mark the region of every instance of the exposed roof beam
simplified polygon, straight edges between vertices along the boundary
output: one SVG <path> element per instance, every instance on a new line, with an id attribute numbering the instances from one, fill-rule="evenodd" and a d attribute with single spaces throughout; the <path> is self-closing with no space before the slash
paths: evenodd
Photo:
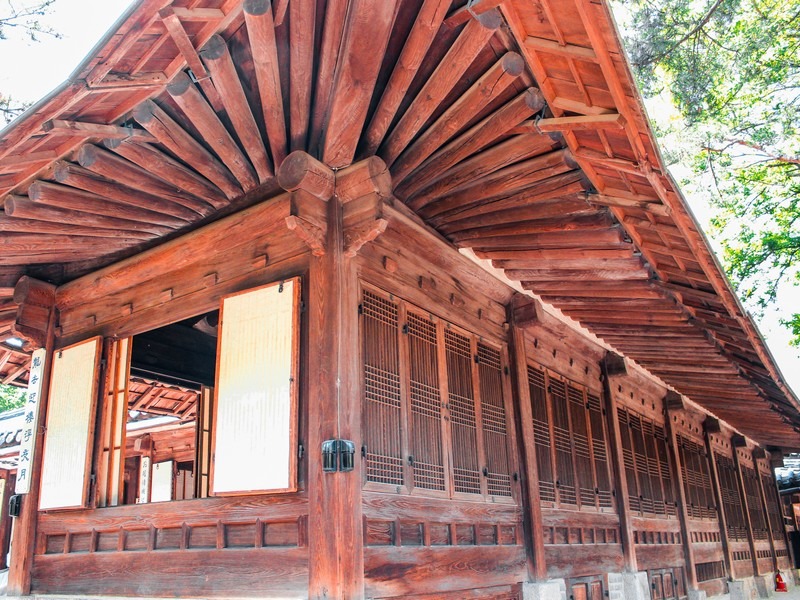
<path id="1" fill-rule="evenodd" d="M 569 58 L 588 61 L 595 62 L 597 58 L 593 49 L 571 44 L 561 44 L 555 41 L 543 38 L 532 36 L 528 36 L 525 40 L 525 46 L 534 51 L 543 52 L 559 55 Z"/>

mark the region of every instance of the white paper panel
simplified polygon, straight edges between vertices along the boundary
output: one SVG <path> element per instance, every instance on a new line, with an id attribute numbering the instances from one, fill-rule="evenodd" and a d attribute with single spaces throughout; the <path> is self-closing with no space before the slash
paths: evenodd
<path id="1" fill-rule="evenodd" d="M 159 502 L 172 500 L 173 481 L 173 461 L 166 461 L 153 464 L 151 482 L 151 487 L 150 502 Z"/>
<path id="2" fill-rule="evenodd" d="M 151 458 L 144 456 L 140 458 L 139 481 L 137 503 L 148 503 L 150 500 L 150 487 L 151 465 Z"/>
<path id="3" fill-rule="evenodd" d="M 40 498 L 40 509 L 82 507 L 85 502 L 86 480 L 88 469 L 96 379 L 96 370 L 100 338 L 94 338 L 54 353 L 47 419 Z"/>
<path id="4" fill-rule="evenodd" d="M 217 389 L 214 425 L 214 459 L 212 489 L 214 494 L 253 491 L 286 490 L 295 488 L 294 473 L 291 462 L 295 456 L 293 357 L 294 338 L 297 319 L 295 297 L 298 281 L 287 281 L 281 286 L 277 284 L 223 299 Z"/>

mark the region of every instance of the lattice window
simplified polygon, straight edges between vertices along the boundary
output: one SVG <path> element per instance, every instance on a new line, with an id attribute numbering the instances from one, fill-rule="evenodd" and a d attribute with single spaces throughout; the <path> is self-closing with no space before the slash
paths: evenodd
<path id="1" fill-rule="evenodd" d="M 613 499 L 603 412 L 599 396 L 588 393 L 582 388 L 562 380 L 535 366 L 529 365 L 527 370 L 533 420 L 533 430 L 539 479 L 540 501 L 585 509 L 604 509 L 613 508 Z"/>
<path id="2" fill-rule="evenodd" d="M 365 289 L 360 310 L 365 391 L 363 421 L 366 479 L 368 483 L 387 484 L 413 492 L 441 495 L 468 494 L 489 498 L 512 497 L 512 455 L 509 448 L 507 409 L 504 381 L 507 371 L 501 351 L 471 335 L 432 317 L 400 300 L 372 289 Z"/>
<path id="3" fill-rule="evenodd" d="M 708 461 L 705 450 L 701 445 L 683 436 L 678 435 L 678 440 L 682 469 L 682 481 L 686 498 L 686 507 L 688 518 L 697 519 L 706 519 L 717 520 L 716 506 L 711 485 Z"/>
<path id="4" fill-rule="evenodd" d="M 738 489 L 736 468 L 732 459 L 714 452 L 722 498 L 722 504 L 727 523 L 727 531 L 729 539 L 737 541 L 747 541 L 748 537 L 744 511 L 740 494 Z"/>
<path id="5" fill-rule="evenodd" d="M 655 423 L 651 420 L 620 407 L 618 415 L 630 504 L 632 511 L 640 514 L 672 517 L 677 516 L 674 488 L 672 483 L 666 435 L 664 427 Z"/>
<path id="6" fill-rule="evenodd" d="M 583 391 L 572 386 L 568 386 L 568 402 L 572 432 L 572 445 L 579 498 L 581 505 L 592 506 L 596 505 L 592 455 L 590 449 L 587 418 L 587 406 Z"/>
<path id="7" fill-rule="evenodd" d="M 554 474 L 551 453 L 551 444 L 550 421 L 548 414 L 547 399 L 547 392 L 545 372 L 529 365 L 527 369 L 533 420 L 533 431 L 535 444 L 539 481 L 540 500 L 544 502 L 556 502 Z"/>
<path id="8" fill-rule="evenodd" d="M 745 492 L 748 513 L 754 539 L 759 540 L 765 540 L 769 539 L 769 533 L 766 518 L 763 509 L 757 471 L 753 468 L 743 465 L 741 467 L 743 487 Z"/>
<path id="9" fill-rule="evenodd" d="M 398 335 L 398 307 L 396 303 L 365 290 L 362 305 L 363 349 L 365 394 L 364 403 L 364 420 L 368 425 L 364 430 L 366 476 L 368 481 L 399 485 L 403 485 L 404 473 L 401 439 L 401 404 Z"/>
<path id="10" fill-rule="evenodd" d="M 556 460 L 556 484 L 558 496 L 558 500 L 561 505 L 578 505 L 572 450 L 572 440 L 567 399 L 567 387 L 565 382 L 550 378 L 549 390 L 552 407 L 554 445 Z"/>
<path id="11" fill-rule="evenodd" d="M 702 582 L 726 577 L 724 563 L 721 561 L 698 563 L 696 565 L 696 574 L 698 582 Z"/>
<path id="12" fill-rule="evenodd" d="M 442 491 L 446 489 L 445 479 L 444 456 L 442 444 L 442 407 L 437 356 L 436 324 L 430 319 L 409 312 L 408 317 L 408 334 L 410 373 L 411 434 L 409 442 L 412 459 L 413 482 L 414 487 Z"/>
<path id="13" fill-rule="evenodd" d="M 605 433 L 603 417 L 604 413 L 599 396 L 588 393 L 587 401 L 594 463 L 594 470 L 596 481 L 596 491 L 599 508 L 613 508 L 612 493 L 613 489 L 609 469 L 607 442 Z"/>
<path id="14" fill-rule="evenodd" d="M 472 357 L 469 338 L 447 329 L 445 333 L 445 344 L 448 384 L 448 398 L 450 411 L 453 453 L 454 488 L 456 492 L 479 494 L 481 489 L 478 449 L 477 415 L 472 375 Z"/>
<path id="15" fill-rule="evenodd" d="M 630 510 L 633 512 L 641 512 L 641 506 L 638 479 L 636 469 L 636 462 L 634 458 L 632 438 L 629 423 L 628 412 L 624 410 L 618 410 L 618 416 L 620 431 L 620 438 L 623 454 L 623 459 L 628 490 Z"/>
<path id="16" fill-rule="evenodd" d="M 762 473 L 761 475 L 762 486 L 764 490 L 766 500 L 769 525 L 774 541 L 783 543 L 785 531 L 783 521 L 783 516 L 777 491 L 775 481 L 770 475 Z"/>
<path id="17" fill-rule="evenodd" d="M 656 450 L 663 495 L 665 511 L 668 516 L 677 516 L 677 505 L 676 494 L 673 480 L 671 474 L 667 436 L 664 428 L 655 424 L 654 429 Z"/>
<path id="18" fill-rule="evenodd" d="M 480 386 L 481 412 L 487 471 L 486 476 L 489 495 L 512 497 L 510 460 L 508 454 L 507 425 L 503 391 L 501 355 L 499 351 L 482 343 L 478 343 L 478 370 Z"/>

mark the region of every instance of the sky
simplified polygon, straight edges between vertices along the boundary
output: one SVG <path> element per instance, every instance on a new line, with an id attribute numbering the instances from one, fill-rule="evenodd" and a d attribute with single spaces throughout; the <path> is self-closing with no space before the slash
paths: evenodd
<path id="1" fill-rule="evenodd" d="M 43 34 L 37 43 L 20 36 L 10 28 L 6 29 L 7 40 L 0 40 L 0 92 L 19 101 L 35 102 L 64 82 L 129 5 L 129 0 L 56 0 L 51 12 L 40 19 L 41 23 L 58 31 L 61 35 L 60 40 Z M 788 308 L 800 305 L 800 288 L 787 289 L 780 294 L 782 305 L 777 305 L 768 310 L 759 326 L 788 384 L 800 395 L 800 349 L 789 346 L 790 333 L 779 324 L 779 315 L 788 313 Z M 706 230 L 711 211 L 700 193 L 688 198 L 690 204 L 702 227 Z M 670 116 L 669 107 L 651 104 L 648 108 L 651 115 Z M 672 169 L 676 182 L 687 176 L 688 171 L 678 166 Z M 6 0 L 0 0 L 0 17 L 4 14 Z M 27 0 L 11 0 L 17 7 L 25 5 Z"/>

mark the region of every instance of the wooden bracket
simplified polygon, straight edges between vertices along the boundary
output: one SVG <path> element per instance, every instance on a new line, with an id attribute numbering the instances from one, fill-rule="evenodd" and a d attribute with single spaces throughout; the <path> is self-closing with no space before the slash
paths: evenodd
<path id="1" fill-rule="evenodd" d="M 285 220 L 288 228 L 296 233 L 299 238 L 308 245 L 311 250 L 313 255 L 318 256 L 324 255 L 326 251 L 325 238 L 325 231 L 321 228 L 302 217 L 296 216 L 288 216 Z"/>
<path id="2" fill-rule="evenodd" d="M 737 448 L 742 447 L 746 447 L 747 443 L 746 444 L 746 439 L 743 435 L 739 434 L 734 434 L 731 438 L 731 443 L 732 447 Z"/>
<path id="3" fill-rule="evenodd" d="M 291 195 L 291 213 L 285 220 L 287 227 L 297 235 L 311 250 L 314 256 L 321 256 L 326 254 L 328 221 L 327 216 L 327 198 L 320 198 L 316 193 L 307 190 L 301 185 Z M 310 180 L 300 177 L 307 182 L 318 183 L 317 179 L 313 176 Z M 281 165 L 281 171 L 290 159 L 292 155 Z M 307 175 L 310 171 L 304 171 Z"/>
<path id="4" fill-rule="evenodd" d="M 719 433 L 721 430 L 721 426 L 719 420 L 713 417 L 708 416 L 705 420 L 703 424 L 705 431 L 710 434 L 715 433 Z"/>
<path id="5" fill-rule="evenodd" d="M 344 255 L 351 258 L 356 256 L 363 245 L 375 239 L 386 230 L 389 221 L 383 218 L 378 218 L 367 224 L 360 226 L 351 227 L 345 230 L 344 235 Z"/>
<path id="6" fill-rule="evenodd" d="M 759 446 L 757 446 L 753 449 L 752 454 L 754 459 L 762 459 L 766 457 L 766 453 L 765 449 Z"/>
<path id="7" fill-rule="evenodd" d="M 347 201 L 343 200 L 339 194 L 339 180 L 337 175 L 337 197 L 342 201 L 343 235 L 343 249 L 344 255 L 352 259 L 364 245 L 374 240 L 385 231 L 388 226 L 389 221 L 384 215 L 384 197 L 375 188 L 375 182 L 373 178 L 365 179 L 361 178 L 355 179 L 348 178 L 353 185 L 346 189 L 355 193 Z M 366 170 L 362 169 L 354 173 L 362 173 Z M 369 161 L 362 161 L 361 165 Z"/>
<path id="8" fill-rule="evenodd" d="M 685 407 L 682 395 L 672 390 L 668 390 L 664 398 L 664 404 L 667 411 L 670 412 L 684 410 Z"/>
<path id="9" fill-rule="evenodd" d="M 23 275 L 15 285 L 13 297 L 18 306 L 16 318 L 11 327 L 12 332 L 17 336 L 31 343 L 36 347 L 43 347 L 46 342 L 47 330 L 51 312 L 55 307 L 56 286 Z"/>
<path id="10" fill-rule="evenodd" d="M 535 299 L 516 293 L 512 301 L 511 312 L 514 325 L 523 329 L 527 328 L 535 324 L 539 321 L 539 310 L 538 303 Z"/>
<path id="11" fill-rule="evenodd" d="M 777 468 L 784 467 L 784 452 L 782 448 L 775 446 L 767 446 L 765 451 L 769 454 L 770 468 Z"/>
<path id="12" fill-rule="evenodd" d="M 627 375 L 627 368 L 625 362 L 624 357 L 613 352 L 609 351 L 606 354 L 603 360 L 604 368 L 605 372 L 608 377 L 622 376 Z"/>

